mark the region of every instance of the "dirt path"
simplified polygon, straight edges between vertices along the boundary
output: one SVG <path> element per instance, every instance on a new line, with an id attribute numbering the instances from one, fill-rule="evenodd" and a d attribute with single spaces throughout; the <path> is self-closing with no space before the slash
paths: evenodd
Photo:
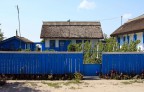
<path id="1" fill-rule="evenodd" d="M 28 81 L 22 80 L 18 81 L 14 80 L 9 80 L 6 85 L 0 87 L 0 92 L 144 92 L 144 80 L 92 80 L 74 81 L 75 80 L 69 81 L 44 81 L 46 80 L 40 81 Z"/>

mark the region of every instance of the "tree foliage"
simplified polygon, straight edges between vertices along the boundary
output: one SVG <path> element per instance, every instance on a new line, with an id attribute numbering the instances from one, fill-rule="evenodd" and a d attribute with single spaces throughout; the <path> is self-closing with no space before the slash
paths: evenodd
<path id="1" fill-rule="evenodd" d="M 117 43 L 115 38 L 106 38 L 104 42 L 100 41 L 101 42 L 96 43 L 94 47 L 91 46 L 93 45 L 89 42 L 88 41 L 82 44 L 70 44 L 68 47 L 68 51 L 83 51 L 84 53 L 84 62 L 85 64 L 90 63 L 101 63 L 102 52 L 134 52 L 140 50 L 137 47 L 137 46 L 140 42 L 139 40 L 135 41 L 132 41 L 128 44 L 127 42 L 122 45 L 120 49 L 119 46 L 119 44 Z"/>
<path id="2" fill-rule="evenodd" d="M 2 32 L 1 31 L 0 29 L 0 40 L 1 42 L 4 38 L 4 36 Z"/>
<path id="3" fill-rule="evenodd" d="M 126 42 L 123 44 L 120 50 L 122 52 L 135 52 L 141 49 L 137 48 L 137 46 L 140 42 L 140 40 L 135 40 L 137 41 L 130 41 L 130 44 L 129 44 Z"/>

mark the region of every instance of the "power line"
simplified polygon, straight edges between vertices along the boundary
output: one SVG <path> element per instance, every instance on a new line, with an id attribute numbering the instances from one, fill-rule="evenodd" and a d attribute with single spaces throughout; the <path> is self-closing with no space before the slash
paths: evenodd
<path id="1" fill-rule="evenodd" d="M 111 20 L 120 19 L 120 17 L 113 17 L 113 18 L 101 19 L 98 21 L 107 21 Z"/>

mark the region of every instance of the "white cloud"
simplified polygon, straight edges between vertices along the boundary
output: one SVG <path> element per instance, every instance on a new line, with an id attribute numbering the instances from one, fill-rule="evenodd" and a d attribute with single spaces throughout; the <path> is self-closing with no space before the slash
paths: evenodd
<path id="1" fill-rule="evenodd" d="M 82 0 L 82 1 L 79 6 L 78 8 L 81 9 L 93 9 L 97 6 L 96 5 L 94 1 L 86 0 Z"/>
<path id="2" fill-rule="evenodd" d="M 132 16 L 132 14 L 130 13 L 127 13 L 123 14 L 123 19 L 127 20 L 131 18 Z"/>

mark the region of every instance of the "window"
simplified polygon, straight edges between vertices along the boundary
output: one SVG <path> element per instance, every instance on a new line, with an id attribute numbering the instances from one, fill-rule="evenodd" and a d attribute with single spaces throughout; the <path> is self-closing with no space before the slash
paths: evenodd
<path id="1" fill-rule="evenodd" d="M 89 40 L 84 40 L 84 43 L 88 41 L 89 42 L 91 41 Z"/>
<path id="2" fill-rule="evenodd" d="M 65 41 L 63 40 L 61 40 L 59 44 L 60 44 L 60 47 L 63 47 L 65 45 Z"/>
<path id="3" fill-rule="evenodd" d="M 55 40 L 50 40 L 50 48 L 54 48 L 55 46 Z"/>
<path id="4" fill-rule="evenodd" d="M 76 40 L 77 45 L 78 43 L 82 43 L 82 40 Z"/>
<path id="5" fill-rule="evenodd" d="M 27 43 L 27 49 L 30 49 L 30 45 L 31 44 Z"/>

